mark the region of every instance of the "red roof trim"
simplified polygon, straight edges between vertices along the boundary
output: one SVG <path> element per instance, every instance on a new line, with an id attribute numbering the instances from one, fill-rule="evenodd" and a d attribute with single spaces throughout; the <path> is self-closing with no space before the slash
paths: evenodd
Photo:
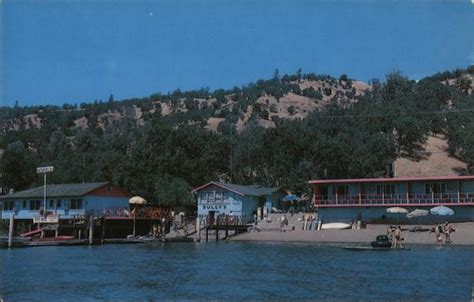
<path id="1" fill-rule="evenodd" d="M 226 187 L 221 184 L 214 182 L 210 182 L 208 183 L 203 185 L 192 190 L 192 193 L 196 193 L 198 191 L 202 190 L 202 189 L 211 185 L 214 185 L 224 189 L 235 193 L 241 196 L 242 196 L 246 195 L 242 193 L 231 189 L 227 187 Z"/>
<path id="2" fill-rule="evenodd" d="M 313 205 L 317 208 L 347 208 L 354 207 L 358 208 L 365 207 L 391 207 L 395 206 L 402 207 L 434 207 L 442 205 L 450 207 L 463 206 L 465 206 L 474 207 L 474 203 L 418 203 L 403 204 L 397 203 L 389 203 L 387 204 L 344 204 L 318 205 L 320 204 Z"/>
<path id="3" fill-rule="evenodd" d="M 474 180 L 474 175 L 467 176 L 444 176 L 422 177 L 410 177 L 388 178 L 371 178 L 349 179 L 333 179 L 315 180 L 311 180 L 307 182 L 310 184 L 325 184 L 336 183 L 334 184 L 341 183 L 361 183 L 366 182 L 366 183 L 389 182 L 396 182 L 419 181 L 428 181 L 451 180 Z"/>

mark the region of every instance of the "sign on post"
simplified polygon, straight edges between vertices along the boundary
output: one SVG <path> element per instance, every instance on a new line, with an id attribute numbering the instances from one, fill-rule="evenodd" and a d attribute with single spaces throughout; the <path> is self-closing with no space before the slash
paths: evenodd
<path id="1" fill-rule="evenodd" d="M 54 168 L 54 166 L 47 166 L 43 167 L 37 167 L 36 172 L 38 174 L 44 174 L 53 172 Z"/>
<path id="2" fill-rule="evenodd" d="M 38 174 L 43 174 L 44 178 L 44 194 L 43 207 L 43 211 L 46 218 L 47 215 L 47 205 L 46 201 L 47 197 L 46 198 L 47 190 L 47 173 L 49 173 L 53 172 L 54 168 L 53 166 L 45 166 L 43 167 L 37 167 L 36 172 Z"/>

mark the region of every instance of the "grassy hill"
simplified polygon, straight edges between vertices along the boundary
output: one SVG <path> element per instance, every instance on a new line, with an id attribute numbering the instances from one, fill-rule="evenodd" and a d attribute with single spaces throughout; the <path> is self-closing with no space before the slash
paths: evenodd
<path id="1" fill-rule="evenodd" d="M 398 73 L 388 74 L 384 82 L 374 80 L 367 84 L 343 75 L 338 78 L 322 75 L 298 73 L 280 76 L 277 70 L 272 78 L 225 90 L 203 89 L 183 92 L 179 90 L 166 94 L 154 94 L 147 97 L 115 101 L 112 96 L 106 101 L 58 106 L 48 106 L 0 108 L 0 154 L 2 154 L 0 186 L 19 190 L 40 182 L 34 173 L 34 167 L 41 164 L 54 164 L 57 168 L 51 179 L 53 182 L 112 181 L 129 191 L 164 203 L 178 204 L 183 200 L 190 200 L 187 191 L 191 187 L 213 179 L 268 185 L 281 185 L 298 192 L 307 190 L 306 181 L 311 178 L 375 177 L 391 174 L 387 168 L 392 162 L 401 169 L 396 174 L 404 174 L 413 163 L 422 163 L 424 167 L 433 166 L 425 161 L 438 157 L 429 155 L 429 146 L 435 136 L 443 140 L 444 146 L 435 153 L 444 152 L 455 166 L 442 168 L 457 173 L 474 173 L 474 112 L 473 87 L 474 66 L 463 69 L 439 73 L 418 81 L 411 80 Z M 449 166 L 449 160 L 437 158 Z M 419 173 L 432 173 L 420 168 Z M 181 188 L 180 193 L 173 188 Z"/>

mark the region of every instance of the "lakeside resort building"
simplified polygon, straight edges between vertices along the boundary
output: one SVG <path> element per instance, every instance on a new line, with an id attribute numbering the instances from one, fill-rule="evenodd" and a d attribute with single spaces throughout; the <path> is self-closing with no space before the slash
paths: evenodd
<path id="1" fill-rule="evenodd" d="M 319 217 L 325 222 L 349 222 L 362 221 L 368 223 L 420 223 L 420 219 L 416 221 L 408 219 L 405 215 L 389 214 L 386 210 L 390 207 L 403 207 L 410 211 L 418 208 L 427 210 L 440 205 L 447 206 L 454 210 L 455 215 L 442 218 L 431 215 L 419 218 L 426 223 L 437 222 L 441 219 L 447 219 L 452 222 L 459 222 L 474 221 L 474 176 L 439 176 L 435 177 L 410 177 L 388 178 L 345 179 L 321 180 L 309 180 L 312 192 L 312 207 L 317 210 Z"/>
<path id="2" fill-rule="evenodd" d="M 219 215 L 230 215 L 235 217 L 245 223 L 253 221 L 259 207 L 263 215 L 264 207 L 269 214 L 273 207 L 279 207 L 279 202 L 285 194 L 280 188 L 270 188 L 253 185 L 248 186 L 217 182 L 211 182 L 194 189 L 192 192 L 196 195 L 197 203 L 197 213 L 199 218 L 208 218 L 212 220 Z"/>
<path id="3" fill-rule="evenodd" d="M 44 215 L 44 186 L 38 187 L 1 196 L 2 207 L 1 218 L 4 222 L 9 219 L 13 213 L 16 224 L 21 226 L 25 229 L 35 223 L 57 223 L 61 221 L 71 220 L 79 218 L 83 218 L 86 214 L 94 214 L 101 213 L 107 208 L 129 208 L 129 194 L 117 187 L 107 182 L 97 182 L 95 183 L 63 184 L 57 184 L 47 185 L 46 194 L 46 210 L 49 215 Z"/>

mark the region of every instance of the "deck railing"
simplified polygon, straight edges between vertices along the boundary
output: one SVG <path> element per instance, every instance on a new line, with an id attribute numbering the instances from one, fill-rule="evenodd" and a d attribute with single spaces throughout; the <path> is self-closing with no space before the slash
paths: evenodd
<path id="1" fill-rule="evenodd" d="M 33 217 L 33 223 L 58 223 L 59 219 L 59 216 L 55 215 L 49 215 L 45 217 L 43 216 L 37 216 Z"/>
<path id="2" fill-rule="evenodd" d="M 314 206 L 323 205 L 398 205 L 396 204 L 405 205 L 421 205 L 454 204 L 452 205 L 461 204 L 474 204 L 474 193 L 463 193 L 421 194 L 372 194 L 348 195 L 334 195 L 330 196 L 326 195 L 315 195 L 313 199 Z"/>
<path id="3" fill-rule="evenodd" d="M 169 218 L 171 214 L 169 209 L 164 209 L 157 207 L 144 207 L 142 208 L 131 209 L 127 208 L 107 208 L 103 209 L 102 215 L 109 219 L 154 219 Z"/>
<path id="4" fill-rule="evenodd" d="M 247 225 L 248 220 L 247 220 L 245 216 L 231 215 L 225 215 L 211 216 L 205 215 L 207 216 L 202 216 L 200 217 L 203 224 L 207 226 L 217 225 L 222 226 L 236 226 Z"/>

